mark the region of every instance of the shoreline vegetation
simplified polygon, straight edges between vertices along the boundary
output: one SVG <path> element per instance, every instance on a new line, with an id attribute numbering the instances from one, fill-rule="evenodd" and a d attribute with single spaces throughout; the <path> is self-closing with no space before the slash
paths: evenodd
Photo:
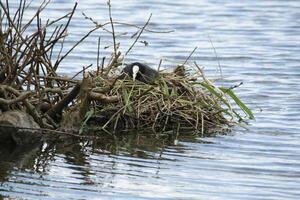
<path id="1" fill-rule="evenodd" d="M 68 50 L 62 55 L 63 43 L 68 35 L 67 31 L 77 7 L 77 2 L 71 11 L 63 16 L 52 21 L 48 20 L 44 23 L 40 16 L 50 1 L 42 3 L 30 20 L 25 22 L 23 18 L 29 5 L 25 0 L 21 0 L 15 13 L 10 12 L 8 0 L 1 2 L 0 22 L 0 141 L 6 141 L 10 140 L 17 144 L 29 142 L 45 134 L 70 136 L 74 137 L 101 138 L 102 133 L 114 136 L 125 132 L 140 131 L 158 134 L 177 134 L 185 132 L 202 135 L 229 130 L 235 125 L 245 122 L 249 119 L 254 119 L 252 112 L 235 94 L 233 90 L 236 86 L 230 88 L 218 87 L 205 76 L 203 69 L 195 62 L 189 65 L 189 59 L 197 48 L 194 49 L 183 63 L 175 64 L 172 72 L 161 71 L 162 60 L 157 68 L 160 76 L 151 84 L 135 81 L 130 78 L 120 79 L 120 70 L 124 65 L 126 58 L 139 40 L 143 32 L 158 32 L 148 28 L 152 14 L 142 27 L 129 23 L 114 21 L 111 14 L 111 4 L 108 0 L 109 21 L 101 24 L 84 14 L 86 20 L 92 21 L 96 25 Z M 100 57 L 100 37 L 98 43 L 97 69 L 93 71 L 89 69 L 91 65 L 86 67 L 77 74 L 83 73 L 82 81 L 75 79 L 76 75 L 72 77 L 60 76 L 57 71 L 61 63 L 73 50 L 96 30 L 101 30 L 111 34 L 113 45 L 111 58 Z M 119 51 L 120 44 L 117 40 L 115 29 L 119 24 L 134 28 L 138 31 L 134 35 L 132 44 L 125 53 Z M 185 73 L 188 67 L 193 67 L 193 73 Z M 235 111 L 231 103 L 235 104 L 240 108 Z M 57 47 L 61 48 L 58 54 L 53 53 Z M 171 31 L 159 32 L 167 33 Z"/>

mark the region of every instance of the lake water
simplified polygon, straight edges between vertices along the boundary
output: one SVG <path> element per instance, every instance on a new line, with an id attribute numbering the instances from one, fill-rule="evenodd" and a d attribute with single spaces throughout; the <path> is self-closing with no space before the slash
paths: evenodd
<path id="1" fill-rule="evenodd" d="M 69 141 L 63 144 L 38 146 L 27 149 L 2 149 L 0 153 L 0 196 L 29 199 L 261 199 L 298 199 L 300 195 L 300 68 L 300 2 L 296 0 L 280 0 L 264 1 L 254 0 L 234 1 L 212 0 L 181 0 L 165 2 L 157 0 L 121 0 L 112 2 L 112 13 L 115 20 L 129 22 L 143 26 L 150 13 L 154 14 L 148 28 L 156 30 L 175 30 L 175 32 L 160 34 L 145 32 L 140 40 L 150 43 L 145 47 L 140 41 L 127 58 L 127 61 L 141 61 L 156 67 L 162 57 L 163 67 L 167 68 L 184 60 L 195 46 L 199 47 L 191 59 L 204 66 L 209 77 L 218 77 L 218 62 L 210 41 L 212 41 L 221 64 L 224 78 L 223 84 L 229 86 L 244 82 L 242 86 L 236 89 L 236 93 L 253 109 L 257 120 L 250 122 L 247 130 L 237 127 L 231 133 L 202 138 L 192 137 L 180 138 L 178 145 L 173 145 L 171 140 L 167 141 L 140 135 L 120 138 L 116 141 Z M 64 61 L 60 73 L 72 75 L 89 64 L 96 62 L 97 38 L 101 36 L 102 55 L 108 56 L 112 48 L 102 49 L 113 44 L 109 34 L 98 31 L 89 38 Z M 100 22 L 108 22 L 108 13 L 106 1 L 88 0 L 79 0 L 78 11 L 69 30 L 70 37 L 66 41 L 66 47 L 78 40 L 94 26 L 82 16 L 82 12 Z M 53 0 L 44 13 L 44 17 L 53 19 L 63 15 L 73 7 L 75 0 Z M 117 33 L 129 32 L 127 35 L 119 35 L 117 39 L 121 44 L 121 50 L 125 51 L 133 41 L 129 36 L 137 30 L 124 26 L 116 26 Z M 39 2 L 35 0 L 25 14 L 25 19 L 30 17 Z M 19 1 L 10 1 L 12 8 L 17 5 Z"/>

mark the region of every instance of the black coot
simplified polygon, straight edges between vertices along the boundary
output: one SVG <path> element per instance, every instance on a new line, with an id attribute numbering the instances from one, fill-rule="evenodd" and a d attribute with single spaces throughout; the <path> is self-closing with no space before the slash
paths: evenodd
<path id="1" fill-rule="evenodd" d="M 120 77 L 121 78 L 125 78 L 126 74 L 130 76 L 134 80 L 138 80 L 145 83 L 150 84 L 154 82 L 155 80 L 159 75 L 158 71 L 157 71 L 146 65 L 138 62 L 134 62 L 134 63 L 129 64 L 123 69 L 122 74 Z"/>

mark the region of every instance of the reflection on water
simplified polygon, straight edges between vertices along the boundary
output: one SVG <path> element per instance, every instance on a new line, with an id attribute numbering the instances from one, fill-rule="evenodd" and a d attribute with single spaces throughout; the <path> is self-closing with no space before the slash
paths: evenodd
<path id="1" fill-rule="evenodd" d="M 243 86 L 235 91 L 255 111 L 256 119 L 246 130 L 237 128 L 229 134 L 205 138 L 180 138 L 178 146 L 173 145 L 173 138 L 154 138 L 141 135 L 133 136 L 125 136 L 117 140 L 109 139 L 98 141 L 66 141 L 54 144 L 50 143 L 18 149 L 8 149 L 2 146 L 0 152 L 0 195 L 19 198 L 38 199 L 257 199 L 297 199 L 300 195 L 300 129 L 298 121 L 300 120 L 299 66 L 300 42 L 300 5 L 298 0 L 283 1 L 279 0 L 269 1 L 247 0 L 243 1 L 203 0 L 179 0 L 175 2 L 166 2 L 155 0 L 129 1 L 115 0 L 113 4 L 113 17 L 120 21 L 126 21 L 143 25 L 149 14 L 154 13 L 150 27 L 157 30 L 176 30 L 169 34 L 145 33 L 141 39 L 150 42 L 148 47 L 139 42 L 126 61 L 143 61 L 155 67 L 163 57 L 163 67 L 168 68 L 173 64 L 183 60 L 195 46 L 199 47 L 192 59 L 205 66 L 208 75 L 215 75 L 218 63 L 210 42 L 210 37 L 216 49 L 223 69 L 223 74 L 226 79 L 222 84 L 233 85 L 243 81 Z M 96 62 L 97 38 L 101 36 L 102 56 L 110 54 L 112 42 L 108 33 L 97 32 L 82 44 L 63 64 L 62 73 L 74 74 L 85 66 Z M 66 47 L 84 35 L 94 25 L 83 19 L 82 12 L 100 22 L 108 21 L 106 1 L 80 0 L 77 13 L 73 21 Z M 54 0 L 44 15 L 52 19 L 61 16 L 71 9 L 75 1 Z M 133 43 L 130 37 L 136 30 L 117 25 L 116 32 L 129 32 L 118 37 L 123 51 Z M 33 12 L 32 9 L 25 14 L 28 19 Z M 39 1 L 33 1 L 32 8 L 39 4 Z M 19 1 L 10 1 L 13 5 L 17 5 Z"/>
<path id="2" fill-rule="evenodd" d="M 163 158 L 164 148 L 173 144 L 175 139 L 164 136 L 160 137 L 152 135 L 131 134 L 113 138 L 109 138 L 103 137 L 103 140 L 91 140 L 87 141 L 71 138 L 64 138 L 64 141 L 39 144 L 28 146 L 13 147 L 5 146 L 1 146 L 0 153 L 0 157 L 1 161 L 0 166 L 0 172 L 1 192 L 4 196 L 8 195 L 11 188 L 17 196 L 27 197 L 31 197 L 32 195 L 45 196 L 52 190 L 62 190 L 63 193 L 69 190 L 70 196 L 73 192 L 73 189 L 89 192 L 97 192 L 99 188 L 113 187 L 111 184 L 115 182 L 114 178 L 122 175 L 143 178 L 150 176 L 156 176 L 160 170 L 160 162 L 163 160 L 176 161 L 173 159 Z M 190 136 L 191 140 L 195 140 L 195 136 Z M 59 191 L 54 193 L 61 195 Z M 177 145 L 178 148 L 183 145 Z"/>

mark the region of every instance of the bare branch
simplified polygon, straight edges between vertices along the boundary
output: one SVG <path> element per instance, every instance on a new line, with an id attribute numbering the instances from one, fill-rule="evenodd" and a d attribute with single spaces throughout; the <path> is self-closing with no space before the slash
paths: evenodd
<path id="1" fill-rule="evenodd" d="M 152 13 L 151 13 L 147 21 L 144 25 L 140 31 L 138 35 L 133 43 L 126 52 L 124 56 L 125 57 L 126 57 L 128 53 L 129 53 L 136 43 L 140 37 L 143 32 L 145 28 L 148 24 L 149 23 L 152 16 Z"/>

